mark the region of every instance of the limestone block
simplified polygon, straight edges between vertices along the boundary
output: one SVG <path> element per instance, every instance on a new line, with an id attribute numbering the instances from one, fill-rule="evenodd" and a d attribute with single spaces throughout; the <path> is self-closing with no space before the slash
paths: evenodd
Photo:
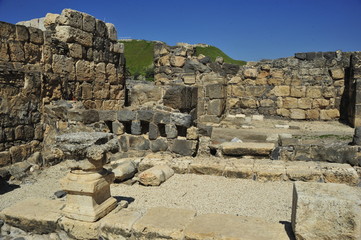
<path id="1" fill-rule="evenodd" d="M 76 76 L 77 80 L 82 81 L 93 81 L 94 79 L 94 63 L 92 62 L 82 60 L 78 60 L 75 65 L 76 71 Z"/>
<path id="2" fill-rule="evenodd" d="M 142 215 L 141 213 L 135 210 L 127 209 L 122 209 L 117 212 L 113 211 L 102 219 L 100 225 L 100 236 L 105 239 L 111 239 L 126 240 L 131 238 L 133 226 L 141 217 Z"/>
<path id="3" fill-rule="evenodd" d="M 140 183 L 147 186 L 158 186 L 174 175 L 174 170 L 168 166 L 166 165 L 157 165 L 140 173 L 138 176 L 139 180 Z"/>
<path id="4" fill-rule="evenodd" d="M 333 87 L 324 87 L 323 90 L 323 97 L 327 98 L 331 98 L 336 97 L 336 89 Z"/>
<path id="5" fill-rule="evenodd" d="M 282 101 L 282 107 L 287 109 L 296 108 L 297 108 L 298 104 L 298 100 L 297 98 L 287 97 L 285 98 L 283 98 Z"/>
<path id="6" fill-rule="evenodd" d="M 265 156 L 269 156 L 269 155 L 275 146 L 274 143 L 266 143 L 258 142 L 260 143 L 248 142 L 225 142 L 221 144 L 221 150 L 224 155 L 238 156 L 247 155 Z"/>
<path id="7" fill-rule="evenodd" d="M 95 66 L 95 81 L 98 82 L 104 82 L 106 78 L 106 67 L 105 63 L 101 62 L 103 63 L 97 63 Z"/>
<path id="8" fill-rule="evenodd" d="M 284 75 L 284 71 L 281 69 L 271 69 L 271 74 L 272 78 L 278 79 L 282 79 Z"/>
<path id="9" fill-rule="evenodd" d="M 14 62 L 20 62 L 25 60 L 25 56 L 24 47 L 22 43 L 17 41 L 9 41 L 8 44 L 10 52 L 10 60 Z"/>
<path id="10" fill-rule="evenodd" d="M 73 58 L 69 58 L 63 55 L 55 55 L 57 54 L 53 55 L 52 66 L 53 72 L 59 74 L 66 75 L 70 75 L 71 79 L 75 79 L 75 70 L 74 63 L 72 59 Z"/>
<path id="11" fill-rule="evenodd" d="M 264 160 L 266 159 L 258 160 L 256 159 L 254 163 L 253 170 L 254 173 L 257 180 L 265 182 L 266 181 L 281 181 L 285 179 L 286 173 L 285 161 L 269 160 Z"/>
<path id="12" fill-rule="evenodd" d="M 290 94 L 290 87 L 288 86 L 276 86 L 272 89 L 271 93 L 272 93 L 276 96 L 289 96 Z"/>
<path id="13" fill-rule="evenodd" d="M 152 152 L 166 151 L 168 148 L 168 143 L 166 139 L 162 138 L 157 138 L 156 140 L 150 141 L 150 148 Z"/>
<path id="14" fill-rule="evenodd" d="M 57 38 L 61 41 L 68 43 L 76 42 L 86 47 L 91 47 L 93 43 L 92 38 L 92 34 L 70 26 L 62 26 L 58 25 L 57 27 L 56 25 L 56 38 Z"/>
<path id="15" fill-rule="evenodd" d="M 289 161 L 287 162 L 286 163 L 286 174 L 288 179 L 292 181 L 302 181 L 311 182 L 309 181 L 317 182 L 323 179 L 322 173 L 319 166 L 317 162 L 308 161 L 310 162 L 302 161 Z"/>
<path id="16" fill-rule="evenodd" d="M 109 83 L 114 84 L 118 82 L 117 75 L 117 71 L 114 64 L 108 63 L 106 66 L 106 77 L 109 81 Z"/>
<path id="17" fill-rule="evenodd" d="M 87 32 L 93 33 L 95 30 L 95 25 L 96 21 L 94 17 L 88 14 L 84 13 L 82 13 L 83 17 L 83 23 L 82 21 L 83 30 Z"/>
<path id="18" fill-rule="evenodd" d="M 260 106 L 263 107 L 273 107 L 275 106 L 275 102 L 273 100 L 269 99 L 262 99 L 260 102 Z"/>
<path id="19" fill-rule="evenodd" d="M 9 151 L 2 151 L 4 152 L 0 152 L 0 167 L 5 166 L 11 164 L 11 157 Z"/>
<path id="20" fill-rule="evenodd" d="M 69 48 L 69 52 L 71 57 L 74 58 L 83 58 L 83 49 L 81 45 L 76 43 L 72 43 L 68 44 Z"/>
<path id="21" fill-rule="evenodd" d="M 310 119 L 315 120 L 319 119 L 320 115 L 320 113 L 318 109 L 310 109 L 306 111 L 306 119 Z"/>
<path id="22" fill-rule="evenodd" d="M 7 36 L 7 39 L 10 40 L 15 40 L 16 38 L 16 26 L 13 24 L 8 23 L 4 22 L 1 22 L 0 25 L 0 36 Z"/>
<path id="23" fill-rule="evenodd" d="M 9 52 L 8 44 L 4 41 L 0 40 L 0 59 L 2 59 L 4 61 L 9 61 L 9 57 L 8 50 Z"/>
<path id="24" fill-rule="evenodd" d="M 98 19 L 96 19 L 95 30 L 96 30 L 96 34 L 101 37 L 107 37 L 107 28 L 106 24 L 102 21 Z"/>
<path id="25" fill-rule="evenodd" d="M 344 72 L 345 71 L 341 68 L 333 68 L 335 69 L 330 69 L 331 77 L 335 80 L 343 79 L 345 75 Z"/>
<path id="26" fill-rule="evenodd" d="M 141 133 L 141 122 L 139 120 L 135 120 L 131 122 L 131 133 L 134 135 L 140 135 Z"/>
<path id="27" fill-rule="evenodd" d="M 179 240 L 184 239 L 184 230 L 188 224 L 190 224 L 194 218 L 196 214 L 195 210 L 179 209 L 174 209 L 168 208 L 158 207 L 156 208 L 152 208 L 147 211 L 144 216 L 133 225 L 134 233 L 137 239 L 174 239 Z"/>
<path id="28" fill-rule="evenodd" d="M 95 99 L 109 99 L 110 89 L 110 84 L 108 83 L 100 82 L 96 82 L 93 89 L 93 94 Z"/>
<path id="29" fill-rule="evenodd" d="M 43 44 L 44 42 L 44 38 L 43 31 L 37 28 L 29 27 L 28 29 L 30 36 L 30 42 L 37 44 Z"/>
<path id="30" fill-rule="evenodd" d="M 29 32 L 27 27 L 21 25 L 17 25 L 15 26 L 16 28 L 16 40 L 19 41 L 23 41 L 25 42 L 29 40 Z"/>
<path id="31" fill-rule="evenodd" d="M 258 102 L 256 99 L 248 97 L 249 98 L 245 97 L 243 97 L 239 99 L 239 104 L 241 108 L 257 108 L 259 103 Z"/>
<path id="32" fill-rule="evenodd" d="M 83 19 L 82 13 L 75 10 L 69 9 L 64 9 L 58 19 L 59 24 L 64 25 L 71 26 L 77 28 L 82 29 Z"/>
<path id="33" fill-rule="evenodd" d="M 59 14 L 47 13 L 44 19 L 44 27 L 47 29 L 51 29 L 51 28 L 56 26 L 54 25 L 58 23 L 58 17 L 60 16 Z"/>
<path id="34" fill-rule="evenodd" d="M 196 154 L 197 143 L 198 142 L 194 140 L 176 139 L 171 146 L 171 151 L 178 154 L 185 156 L 192 156 Z"/>
<path id="35" fill-rule="evenodd" d="M 123 109 L 118 111 L 118 120 L 123 122 L 126 121 L 131 121 L 136 119 L 136 111 L 134 111 L 126 109 Z"/>
<path id="36" fill-rule="evenodd" d="M 306 93 L 306 86 L 291 86 L 290 91 L 290 96 L 293 97 L 305 97 Z"/>
<path id="37" fill-rule="evenodd" d="M 112 124 L 112 132 L 117 135 L 121 135 L 124 134 L 125 130 L 124 132 L 124 125 L 121 123 L 117 121 L 113 121 Z"/>
<path id="38" fill-rule="evenodd" d="M 325 108 L 329 106 L 330 105 L 330 101 L 326 99 L 322 98 L 318 99 L 314 99 L 312 103 L 312 107 L 315 108 Z"/>
<path id="39" fill-rule="evenodd" d="M 305 109 L 310 109 L 312 106 L 312 99 L 310 98 L 300 98 L 297 100 L 297 104 L 298 108 Z"/>
<path id="40" fill-rule="evenodd" d="M 148 135 L 150 140 L 154 140 L 158 138 L 160 135 L 160 134 L 159 130 L 158 125 L 155 124 L 151 122 L 149 124 L 149 131 Z"/>
<path id="41" fill-rule="evenodd" d="M 328 109 L 326 110 L 320 110 L 320 119 L 323 120 L 327 120 L 336 119 L 340 117 L 340 114 L 338 109 Z"/>
<path id="42" fill-rule="evenodd" d="M 106 23 L 107 30 L 108 34 L 108 38 L 113 41 L 117 41 L 118 38 L 116 29 L 114 25 L 115 24 L 110 23 Z"/>
<path id="43" fill-rule="evenodd" d="M 213 99 L 209 101 L 208 106 L 207 112 L 210 116 L 211 115 L 221 116 L 224 110 L 225 105 L 225 101 L 222 99 Z"/>
<path id="44" fill-rule="evenodd" d="M 224 171 L 224 176 L 227 177 L 236 178 L 249 179 L 253 179 L 254 173 L 253 174 L 254 163 L 255 159 L 249 159 L 243 158 L 239 159 L 231 158 L 226 163 L 226 165 Z"/>
<path id="45" fill-rule="evenodd" d="M 282 224 L 278 223 L 272 223 L 266 222 L 261 219 L 250 217 L 238 216 L 225 214 L 209 213 L 211 214 L 198 215 L 184 230 L 185 239 L 199 240 L 208 239 L 246 239 L 269 240 L 288 240 L 289 238 Z"/>
<path id="46" fill-rule="evenodd" d="M 176 125 L 187 127 L 190 127 L 192 123 L 192 116 L 190 114 L 182 113 L 172 113 L 170 117 L 171 123 L 175 124 Z"/>
<path id="47" fill-rule="evenodd" d="M 318 86 L 309 86 L 308 88 L 307 86 L 306 96 L 310 98 L 321 98 L 322 96 L 322 88 Z"/>
<path id="48" fill-rule="evenodd" d="M 169 55 L 167 55 L 162 57 L 158 60 L 158 64 L 161 66 L 170 66 L 170 59 Z"/>
<path id="49" fill-rule="evenodd" d="M 246 68 L 243 72 L 243 74 L 245 78 L 249 78 L 253 79 L 257 78 L 258 72 L 258 70 L 254 68 Z"/>
<path id="50" fill-rule="evenodd" d="M 58 226 L 63 230 L 70 236 L 73 238 L 81 240 L 96 239 L 98 238 L 98 235 L 100 222 L 89 222 L 76 220 L 65 217 L 63 217 L 59 219 Z"/>
<path id="51" fill-rule="evenodd" d="M 29 198 L 19 202 L 9 207 L 4 209 L 0 214 L 2 220 L 6 221 L 6 223 L 10 225 L 21 229 L 25 231 L 40 234 L 45 234 L 55 232 L 57 228 L 57 222 L 61 215 L 61 211 L 60 209 L 64 206 L 64 202 L 54 200 L 38 198 Z"/>
<path id="52" fill-rule="evenodd" d="M 128 179 L 132 178 L 137 171 L 137 167 L 135 162 L 129 159 L 122 159 L 120 160 L 111 162 L 112 168 L 112 172 L 114 173 L 115 177 L 115 181 L 118 182 L 124 181 Z"/>
<path id="53" fill-rule="evenodd" d="M 113 52 L 118 53 L 124 53 L 124 43 L 120 43 L 116 42 L 118 43 L 113 43 Z"/>
<path id="54" fill-rule="evenodd" d="M 32 153 L 32 149 L 30 145 L 28 144 L 23 144 L 25 145 L 12 146 L 9 150 L 11 156 L 12 162 L 12 163 L 25 161 Z"/>
<path id="55" fill-rule="evenodd" d="M 172 139 L 177 138 L 178 134 L 178 131 L 176 125 L 172 124 L 166 124 L 165 127 L 165 131 L 167 138 L 168 139 Z"/>
<path id="56" fill-rule="evenodd" d="M 196 76 L 194 74 L 190 74 L 188 75 L 184 75 L 182 76 L 184 84 L 188 85 L 192 85 L 196 83 Z"/>
<path id="57" fill-rule="evenodd" d="M 338 239 L 342 240 L 347 239 L 361 239 L 361 195 L 356 189 L 340 184 L 310 183 L 296 182 L 294 185 L 293 195 L 292 214 L 291 220 L 296 239 Z"/>
<path id="58" fill-rule="evenodd" d="M 191 126 L 193 127 L 188 128 L 187 130 L 187 134 L 186 136 L 187 140 L 197 140 L 199 137 L 198 132 L 198 128 Z"/>
<path id="59" fill-rule="evenodd" d="M 81 86 L 82 95 L 82 99 L 85 100 L 92 99 L 93 96 L 92 91 L 92 85 L 87 83 L 83 83 Z"/>
<path id="60" fill-rule="evenodd" d="M 220 99 L 225 97 L 225 95 L 224 86 L 221 84 L 211 84 L 206 86 L 206 96 L 210 98 L 211 99 Z"/>
<path id="61" fill-rule="evenodd" d="M 41 56 L 41 50 L 39 46 L 35 44 L 31 43 L 25 43 L 24 47 L 25 57 L 25 61 L 29 62 L 30 63 L 36 63 L 40 62 Z"/>
<path id="62" fill-rule="evenodd" d="M 171 66 L 178 67 L 183 67 L 185 63 L 186 59 L 185 57 L 177 56 L 171 56 L 169 61 L 170 61 Z"/>
<path id="63" fill-rule="evenodd" d="M 300 109 L 290 109 L 290 117 L 291 119 L 302 120 L 306 118 L 306 112 L 304 110 Z"/>
<path id="64" fill-rule="evenodd" d="M 151 85 L 147 84 L 137 84 L 131 89 L 130 96 L 130 101 L 132 106 L 134 105 L 138 105 L 140 106 L 148 102 L 155 102 L 159 101 L 162 97 L 162 91 L 160 87 L 158 86 Z"/>
<path id="65" fill-rule="evenodd" d="M 330 163 L 324 163 L 320 162 L 320 168 L 325 180 L 325 182 L 332 183 L 346 183 L 350 185 L 355 185 L 359 183 L 359 180 L 358 175 L 355 169 L 348 164 Z"/>

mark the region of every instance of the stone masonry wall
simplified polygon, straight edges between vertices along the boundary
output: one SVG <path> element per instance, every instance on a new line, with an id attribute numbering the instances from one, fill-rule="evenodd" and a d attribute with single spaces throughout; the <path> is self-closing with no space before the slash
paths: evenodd
<path id="1" fill-rule="evenodd" d="M 39 150 L 39 145 L 43 137 L 45 126 L 42 120 L 43 114 L 43 105 L 60 99 L 81 101 L 86 109 L 118 110 L 124 106 L 124 70 L 125 64 L 123 52 L 123 45 L 117 42 L 117 33 L 113 24 L 103 22 L 87 14 L 69 9 L 64 9 L 61 14 L 47 14 L 43 21 L 45 32 L 37 28 L 0 22 L 0 117 L 0 167 L 24 161 L 34 152 Z"/>
<path id="2" fill-rule="evenodd" d="M 181 85 L 196 86 L 198 90 L 197 117 L 199 122 L 219 123 L 226 115 L 245 114 L 262 114 L 266 116 L 274 116 L 298 120 L 332 120 L 339 119 L 348 120 L 352 125 L 359 114 L 355 108 L 355 79 L 359 78 L 350 75 L 358 72 L 360 67 L 358 61 L 359 52 L 320 52 L 298 53 L 293 57 L 284 58 L 273 60 L 263 60 L 259 62 L 249 62 L 244 67 L 225 63 L 220 58 L 213 62 L 208 57 L 201 55 L 197 57 L 193 46 L 185 45 L 170 47 L 159 42 L 154 48 L 155 82 L 159 85 Z"/>

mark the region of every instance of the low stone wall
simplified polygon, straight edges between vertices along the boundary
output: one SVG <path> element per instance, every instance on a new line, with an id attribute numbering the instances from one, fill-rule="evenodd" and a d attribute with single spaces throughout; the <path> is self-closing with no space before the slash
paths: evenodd
<path id="1" fill-rule="evenodd" d="M 262 114 L 266 116 L 271 116 L 299 120 L 335 120 L 340 119 L 347 120 L 353 125 L 359 114 L 356 106 L 360 105 L 357 101 L 356 81 L 359 77 L 360 66 L 359 61 L 360 52 L 320 52 L 296 53 L 294 57 L 283 58 L 274 60 L 263 60 L 259 62 L 250 62 L 243 66 L 234 65 L 225 63 L 219 58 L 214 62 L 202 55 L 196 57 L 195 48 L 190 45 L 184 45 L 172 47 L 159 43 L 154 47 L 155 83 L 164 86 L 177 84 L 179 85 L 194 86 L 198 88 L 197 118 L 202 122 L 218 123 L 228 114 L 232 115 L 239 114 Z"/>

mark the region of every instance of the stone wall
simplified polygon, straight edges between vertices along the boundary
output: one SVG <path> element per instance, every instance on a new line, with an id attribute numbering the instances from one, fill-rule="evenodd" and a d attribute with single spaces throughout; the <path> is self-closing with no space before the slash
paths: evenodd
<path id="1" fill-rule="evenodd" d="M 80 101 L 86 109 L 110 109 L 114 110 L 121 109 L 124 105 L 125 98 L 124 83 L 124 72 L 125 62 L 123 52 L 123 45 L 117 42 L 117 33 L 113 24 L 103 22 L 87 14 L 65 8 L 61 14 L 48 14 L 41 22 L 44 26 L 45 32 L 38 28 L 24 26 L 19 24 L 29 25 L 26 21 L 16 25 L 0 22 L 0 117 L 0 167 L 26 160 L 33 152 L 38 151 L 40 142 L 43 138 L 43 133 L 47 126 L 43 120 L 43 105 L 60 99 Z"/>
<path id="2" fill-rule="evenodd" d="M 226 115 L 247 114 L 262 114 L 266 116 L 280 117 L 298 120 L 335 120 L 339 119 L 348 120 L 352 125 L 359 114 L 355 108 L 356 90 L 354 82 L 359 79 L 358 72 L 360 71 L 359 52 L 320 52 L 298 53 L 293 57 L 284 58 L 273 60 L 263 60 L 259 62 L 249 62 L 246 66 L 241 66 L 224 63 L 220 57 L 214 62 L 202 55 L 196 56 L 195 49 L 190 45 L 171 47 L 161 43 L 157 43 L 154 50 L 155 83 L 159 85 L 179 85 L 196 86 L 198 90 L 197 117 L 199 122 L 219 123 Z"/>

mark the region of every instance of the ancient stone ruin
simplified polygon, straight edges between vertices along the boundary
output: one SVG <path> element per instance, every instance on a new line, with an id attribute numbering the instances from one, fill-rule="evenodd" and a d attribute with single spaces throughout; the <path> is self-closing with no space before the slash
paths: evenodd
<path id="1" fill-rule="evenodd" d="M 361 52 L 319 52 L 297 53 L 292 57 L 248 63 L 243 66 L 225 63 L 221 57 L 213 61 L 208 56 L 197 55 L 195 45 L 181 44 L 172 47 L 158 41 L 154 49 L 155 82 L 129 81 L 125 79 L 124 45 L 117 41 L 117 32 L 113 24 L 104 22 L 84 13 L 65 8 L 61 14 L 48 14 L 43 18 L 11 24 L 0 21 L 0 175 L 3 182 L 20 182 L 35 173 L 45 171 L 55 165 L 66 163 L 67 175 L 60 180 L 65 200 L 35 199 L 29 198 L 2 209 L 0 236 L 15 237 L 9 229 L 19 229 L 35 238 L 42 235 L 50 239 L 179 239 L 361 239 L 361 194 L 359 190 L 361 167 L 360 129 L 361 125 Z M 153 208 L 144 213 L 127 208 L 127 204 L 111 195 L 111 186 L 120 182 L 140 183 L 145 186 L 159 186 L 175 174 L 191 174 L 210 175 L 264 182 L 294 182 L 290 228 L 286 230 L 283 225 L 243 216 L 215 213 L 199 214 L 191 209 Z"/>

